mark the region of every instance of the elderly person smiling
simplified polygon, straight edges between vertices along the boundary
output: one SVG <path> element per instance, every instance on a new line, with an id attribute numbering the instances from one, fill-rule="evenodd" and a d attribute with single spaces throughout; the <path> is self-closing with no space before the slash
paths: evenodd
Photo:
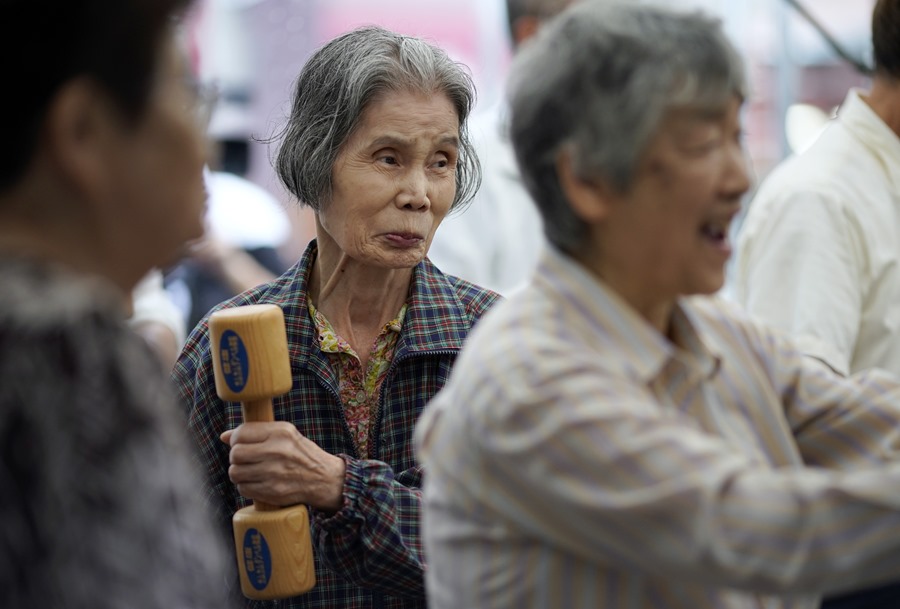
<path id="1" fill-rule="evenodd" d="M 299 262 L 283 276 L 224 303 L 223 307 L 272 302 L 284 309 L 294 382 L 290 393 L 274 400 L 276 422 L 239 424 L 241 414 L 237 404 L 225 404 L 216 397 L 206 320 L 202 320 L 189 338 L 174 373 L 210 483 L 209 494 L 227 528 L 233 513 L 252 499 L 278 505 L 306 504 L 311 508 L 317 584 L 308 594 L 287 600 L 284 607 L 424 607 L 424 560 L 419 533 L 421 471 L 411 443 L 414 424 L 427 401 L 444 385 L 468 331 L 499 296 L 441 272 L 425 258 L 433 235 L 447 212 L 469 200 L 478 186 L 479 170 L 465 127 L 475 97 L 469 74 L 441 50 L 421 40 L 369 26 L 342 35 L 315 52 L 300 73 L 277 158 L 277 172 L 295 198 L 315 209 L 316 235 Z"/>
<path id="2" fill-rule="evenodd" d="M 550 244 L 530 285 L 491 311 L 470 336 L 448 383 L 422 415 L 417 441 L 427 474 L 424 486 L 424 541 L 429 560 L 427 582 L 431 609 L 579 609 L 817 609 L 822 593 L 847 591 L 900 577 L 900 384 L 897 379 L 877 372 L 854 378 L 839 377 L 802 354 L 790 337 L 755 322 L 713 294 L 722 287 L 729 250 L 728 229 L 750 185 L 741 135 L 744 72 L 742 61 L 714 18 L 628 0 L 582 0 L 547 24 L 516 58 L 511 83 L 511 140 L 526 183 L 540 208 Z"/>

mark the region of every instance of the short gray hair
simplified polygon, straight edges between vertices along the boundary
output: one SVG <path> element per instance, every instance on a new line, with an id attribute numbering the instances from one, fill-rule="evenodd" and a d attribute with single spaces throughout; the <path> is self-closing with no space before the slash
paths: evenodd
<path id="1" fill-rule="evenodd" d="M 736 95 L 742 99 L 747 95 L 743 61 L 723 33 L 720 21 L 697 12 L 683 12 L 631 1 L 587 0 L 576 4 L 550 22 L 515 58 L 510 82 L 511 138 L 525 184 L 541 211 L 548 240 L 567 252 L 581 245 L 586 235 L 586 224 L 572 212 L 560 185 L 556 165 L 560 152 L 570 151 L 575 173 L 584 179 L 601 178 L 622 193 L 629 190 L 638 161 L 667 112 L 676 106 L 722 108 Z"/>
<path id="2" fill-rule="evenodd" d="M 373 101 L 390 92 L 416 92 L 446 95 L 455 108 L 459 122 L 459 152 L 456 177 L 456 193 L 451 209 L 455 209 L 471 200 L 480 185 L 481 169 L 467 131 L 467 120 L 475 103 L 475 90 L 471 75 L 465 66 L 450 59 L 445 51 L 421 39 L 397 34 L 377 26 L 365 26 L 338 36 L 316 51 L 305 64 L 296 81 L 289 120 L 277 138 L 281 140 L 275 161 L 275 169 L 282 183 L 300 202 L 318 211 L 330 201 L 332 193 L 332 170 L 342 147 L 356 129 L 365 110 Z"/>

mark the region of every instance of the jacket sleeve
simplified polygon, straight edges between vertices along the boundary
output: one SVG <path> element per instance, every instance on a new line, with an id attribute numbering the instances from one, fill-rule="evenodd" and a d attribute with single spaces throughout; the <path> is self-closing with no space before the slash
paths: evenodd
<path id="1" fill-rule="evenodd" d="M 420 522 L 422 469 L 419 465 L 396 474 L 387 464 L 380 461 L 355 459 L 346 455 L 340 455 L 346 462 L 344 505 L 341 510 L 331 515 L 313 510 L 312 534 L 318 557 L 331 569 L 360 586 L 377 590 L 393 596 L 404 596 L 425 599 L 424 576 L 425 563 L 420 532 Z"/>

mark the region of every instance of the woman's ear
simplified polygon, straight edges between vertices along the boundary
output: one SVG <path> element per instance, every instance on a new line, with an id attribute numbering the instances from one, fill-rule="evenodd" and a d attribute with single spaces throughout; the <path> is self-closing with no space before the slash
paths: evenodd
<path id="1" fill-rule="evenodd" d="M 43 136 L 51 159 L 62 180 L 87 200 L 96 200 L 104 195 L 108 187 L 108 177 L 111 170 L 110 153 L 115 147 L 116 128 L 121 129 L 121 119 L 114 111 L 107 96 L 101 91 L 98 85 L 88 78 L 79 78 L 66 83 L 53 98 L 48 109 Z"/>
<path id="2" fill-rule="evenodd" d="M 577 175 L 574 166 L 571 150 L 565 148 L 557 155 L 556 167 L 561 187 L 573 211 L 580 219 L 589 224 L 593 225 L 606 218 L 610 210 L 612 190 L 601 180 L 586 180 Z"/>

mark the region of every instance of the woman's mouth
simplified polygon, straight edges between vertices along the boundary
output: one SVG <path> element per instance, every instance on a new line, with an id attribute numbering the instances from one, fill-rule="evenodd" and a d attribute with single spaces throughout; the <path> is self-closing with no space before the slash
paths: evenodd
<path id="1" fill-rule="evenodd" d="M 701 227 L 700 232 L 704 239 L 711 243 L 717 249 L 727 254 L 731 253 L 731 246 L 729 238 L 729 229 L 730 223 L 727 219 L 720 221 L 713 221 L 705 223 Z"/>
<path id="2" fill-rule="evenodd" d="M 420 245 L 424 240 L 422 236 L 414 233 L 388 233 L 384 236 L 390 243 L 397 247 L 405 248 L 416 247 Z"/>

